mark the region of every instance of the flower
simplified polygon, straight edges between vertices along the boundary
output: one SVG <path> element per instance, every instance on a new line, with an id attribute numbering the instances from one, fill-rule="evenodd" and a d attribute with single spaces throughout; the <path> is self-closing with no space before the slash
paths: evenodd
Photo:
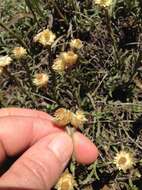
<path id="1" fill-rule="evenodd" d="M 131 169 L 134 163 L 134 161 L 132 153 L 125 151 L 121 151 L 117 153 L 114 159 L 114 162 L 116 166 L 119 170 L 124 170 L 122 171 L 126 172 L 126 170 L 130 169 L 130 167 Z"/>
<path id="2" fill-rule="evenodd" d="M 81 127 L 87 120 L 83 111 L 79 110 L 77 111 L 76 111 L 75 115 L 73 112 L 72 115 L 71 120 L 71 124 L 76 128 Z"/>
<path id="3" fill-rule="evenodd" d="M 52 69 L 56 72 L 60 73 L 59 74 L 63 73 L 63 71 L 67 69 L 76 63 L 78 58 L 78 55 L 76 54 L 72 51 L 67 51 L 69 52 L 63 52 L 59 54 L 61 55 L 57 55 L 59 56 L 54 60 L 54 64 L 52 65 Z"/>
<path id="4" fill-rule="evenodd" d="M 46 86 L 49 80 L 49 76 L 45 73 L 37 73 L 39 74 L 35 74 L 35 76 L 33 80 L 33 84 L 38 87 L 41 87 Z"/>
<path id="5" fill-rule="evenodd" d="M 55 116 L 54 121 L 57 125 L 58 125 L 63 127 L 70 123 L 71 118 L 71 114 L 70 110 L 68 110 L 64 108 L 60 108 L 56 110 L 54 114 L 54 118 Z"/>
<path id="6" fill-rule="evenodd" d="M 72 41 L 71 39 L 70 46 L 72 48 L 81 49 L 83 46 L 82 41 L 79 39 L 73 39 Z"/>
<path id="7" fill-rule="evenodd" d="M 54 61 L 54 64 L 52 65 L 52 69 L 56 72 L 60 74 L 64 72 L 65 68 L 65 65 L 62 59 L 58 58 L 57 57 Z"/>
<path id="8" fill-rule="evenodd" d="M 55 40 L 56 36 L 53 32 L 48 29 L 46 29 L 36 35 L 33 40 L 35 41 L 33 42 L 38 42 L 44 46 L 52 45 L 52 44 Z"/>
<path id="9" fill-rule="evenodd" d="M 10 64 L 11 64 L 12 60 L 12 58 L 7 55 L 5 56 L 0 56 L 0 67 L 4 67 Z"/>
<path id="10" fill-rule="evenodd" d="M 103 7 L 108 7 L 112 5 L 112 0 L 95 0 L 95 4 L 97 4 Z"/>
<path id="11" fill-rule="evenodd" d="M 60 178 L 55 187 L 57 190 L 73 190 L 76 185 L 77 187 L 76 181 L 75 181 L 73 176 L 68 172 L 64 172 L 64 173 Z"/>
<path id="12" fill-rule="evenodd" d="M 67 51 L 69 52 L 62 52 L 60 56 L 65 65 L 65 67 L 66 69 L 75 64 L 76 64 L 78 57 L 78 55 L 72 51 Z"/>
<path id="13" fill-rule="evenodd" d="M 21 47 L 15 47 L 12 51 L 13 54 L 15 59 L 20 59 L 24 57 L 26 54 L 27 56 L 27 52 L 25 48 Z"/>

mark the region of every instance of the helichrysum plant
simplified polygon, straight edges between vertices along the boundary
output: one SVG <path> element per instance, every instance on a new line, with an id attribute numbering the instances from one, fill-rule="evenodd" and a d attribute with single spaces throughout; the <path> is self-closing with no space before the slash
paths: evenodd
<path id="1" fill-rule="evenodd" d="M 66 52 L 61 52 L 58 56 L 54 61 L 52 67 L 53 70 L 58 73 L 61 74 L 67 69 L 71 68 L 72 66 L 76 64 L 78 59 L 78 55 L 72 51 L 68 51 Z"/>
<path id="2" fill-rule="evenodd" d="M 84 125 L 84 124 L 87 120 L 85 116 L 85 113 L 83 111 L 79 110 L 76 111 L 76 113 L 74 113 L 71 111 L 67 109 L 63 108 L 60 108 L 56 110 L 54 114 L 54 121 L 55 121 L 57 125 L 65 127 L 69 124 L 70 124 L 75 128 L 77 129 L 78 128 Z"/>
<path id="3" fill-rule="evenodd" d="M 12 51 L 13 56 L 15 59 L 19 59 L 24 58 L 27 54 L 27 50 L 25 48 L 21 47 L 15 47 Z"/>
<path id="4" fill-rule="evenodd" d="M 51 30 L 47 29 L 44 30 L 39 33 L 33 38 L 34 42 L 37 42 L 41 44 L 46 47 L 47 46 L 49 46 L 53 44 L 55 40 L 56 36 Z"/>
<path id="5" fill-rule="evenodd" d="M 112 0 L 94 0 L 95 4 L 96 4 L 102 7 L 108 7 L 112 5 Z"/>
<path id="6" fill-rule="evenodd" d="M 79 110 L 77 110 L 76 113 L 72 113 L 71 121 L 71 125 L 76 128 L 82 127 L 87 120 L 85 116 L 85 113 L 83 111 Z"/>
<path id="7" fill-rule="evenodd" d="M 61 74 L 65 71 L 65 65 L 63 61 L 60 57 L 59 57 L 55 59 L 53 64 L 52 67 L 53 70 L 58 73 Z"/>
<path id="8" fill-rule="evenodd" d="M 56 110 L 54 114 L 54 122 L 58 125 L 64 127 L 70 123 L 71 118 L 71 114 L 72 114 L 70 110 L 64 108 L 60 108 Z"/>
<path id="9" fill-rule="evenodd" d="M 81 49 L 83 46 L 83 44 L 81 40 L 79 39 L 72 39 L 70 43 L 70 47 L 73 49 Z"/>
<path id="10" fill-rule="evenodd" d="M 12 60 L 12 58 L 7 55 L 5 56 L 0 56 L 0 67 L 4 67 L 11 64 Z"/>
<path id="11" fill-rule="evenodd" d="M 39 88 L 44 87 L 46 87 L 48 83 L 49 79 L 49 76 L 45 73 L 36 73 L 33 79 L 33 84 Z"/>
<path id="12" fill-rule="evenodd" d="M 134 164 L 134 158 L 132 154 L 133 153 L 131 153 L 127 151 L 121 150 L 123 151 L 118 152 L 115 157 L 114 160 L 114 162 L 118 170 L 121 170 L 125 172 L 129 169 L 131 169 Z"/>
<path id="13" fill-rule="evenodd" d="M 75 65 L 78 59 L 78 55 L 72 51 L 68 51 L 66 52 L 62 52 L 60 55 L 60 56 L 63 61 L 65 65 L 65 67 L 66 69 L 74 65 L 74 63 Z"/>
<path id="14" fill-rule="evenodd" d="M 74 190 L 74 187 L 78 186 L 77 185 L 77 184 L 74 178 L 71 173 L 65 171 L 60 178 L 57 183 L 55 187 L 57 190 Z"/>

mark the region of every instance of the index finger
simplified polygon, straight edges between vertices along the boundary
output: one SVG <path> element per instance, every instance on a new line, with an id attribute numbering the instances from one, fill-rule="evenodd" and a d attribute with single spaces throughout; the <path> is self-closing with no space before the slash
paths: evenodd
<path id="1" fill-rule="evenodd" d="M 46 113 L 39 111 L 27 109 L 13 108 L 9 108 L 7 109 L 1 109 L 0 112 L 0 162 L 3 161 L 6 156 L 6 155 L 11 156 L 12 156 L 21 152 L 25 151 L 27 149 L 39 140 L 44 137 L 53 133 L 62 132 L 63 132 L 63 130 L 54 125 L 52 121 L 52 117 Z M 75 133 L 73 140 L 74 144 L 74 150 L 75 156 L 78 161 L 82 163 L 90 163 L 94 161 L 97 157 L 98 153 L 96 146 L 88 139 L 82 135 L 78 133 Z"/>
<path id="2" fill-rule="evenodd" d="M 0 163 L 4 160 L 6 156 L 13 156 L 19 153 L 24 151 L 34 144 L 36 142 L 42 138 L 53 133 L 59 132 L 63 131 L 62 130 L 58 128 L 51 122 L 51 118 L 47 116 L 41 114 L 38 118 L 38 113 L 34 112 L 27 111 L 27 113 L 25 112 L 27 114 L 31 116 L 18 116 L 17 117 L 17 113 L 11 114 L 10 116 L 6 116 L 7 112 L 1 116 L 0 117 Z M 42 116 L 45 117 L 43 120 Z M 21 114 L 22 115 L 22 111 Z"/>
<path id="3" fill-rule="evenodd" d="M 52 120 L 52 117 L 48 114 L 42 111 L 35 110 L 22 108 L 16 108 L 13 107 L 9 108 L 1 108 L 0 111 L 0 117 L 12 116 L 16 116 L 31 117 L 37 117 L 43 119 Z"/>

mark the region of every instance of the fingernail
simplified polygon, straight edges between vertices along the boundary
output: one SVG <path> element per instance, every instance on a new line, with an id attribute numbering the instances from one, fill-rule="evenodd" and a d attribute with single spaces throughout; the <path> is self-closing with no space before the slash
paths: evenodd
<path id="1" fill-rule="evenodd" d="M 55 138 L 50 142 L 48 146 L 49 148 L 56 156 L 61 162 L 63 164 L 63 168 L 65 166 L 70 159 L 73 151 L 73 144 L 71 139 L 67 134 L 63 133 L 60 133 L 55 136 L 57 137 L 53 137 Z"/>

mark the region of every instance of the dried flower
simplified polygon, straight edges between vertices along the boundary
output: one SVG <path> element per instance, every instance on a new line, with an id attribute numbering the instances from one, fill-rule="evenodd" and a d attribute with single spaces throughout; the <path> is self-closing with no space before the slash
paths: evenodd
<path id="1" fill-rule="evenodd" d="M 62 59 L 58 58 L 54 60 L 54 64 L 52 65 L 52 69 L 56 72 L 60 74 L 64 72 L 65 68 L 65 65 Z"/>
<path id="2" fill-rule="evenodd" d="M 71 39 L 70 46 L 72 48 L 81 49 L 83 46 L 83 44 L 81 40 L 79 39 L 73 39 L 72 41 Z"/>
<path id="3" fill-rule="evenodd" d="M 114 159 L 114 164 L 115 162 L 116 166 L 119 170 L 124 170 L 122 171 L 126 172 L 126 170 L 130 169 L 134 165 L 134 161 L 132 153 L 125 151 L 121 151 L 117 153 Z"/>
<path id="4" fill-rule="evenodd" d="M 56 124 L 63 127 L 70 123 L 71 118 L 71 114 L 70 110 L 68 110 L 64 108 L 60 108 L 56 110 L 54 114 L 55 118 L 54 120 Z"/>
<path id="5" fill-rule="evenodd" d="M 76 111 L 75 115 L 73 112 L 72 115 L 71 120 L 71 124 L 76 128 L 81 127 L 87 120 L 83 111 L 79 110 L 77 111 Z"/>
<path id="6" fill-rule="evenodd" d="M 69 52 L 62 52 L 60 56 L 63 61 L 65 65 L 65 69 L 66 69 L 75 64 L 76 64 L 78 57 L 78 55 L 72 51 L 67 51 Z"/>
<path id="7" fill-rule="evenodd" d="M 77 186 L 76 181 L 75 181 L 73 176 L 68 172 L 65 172 L 60 178 L 55 187 L 57 190 L 73 190 L 75 186 L 76 187 Z"/>
<path id="8" fill-rule="evenodd" d="M 108 7 L 112 5 L 112 0 L 95 0 L 95 4 L 97 4 L 103 7 Z"/>
<path id="9" fill-rule="evenodd" d="M 37 73 L 39 74 L 35 74 L 35 76 L 33 80 L 33 84 L 38 87 L 42 87 L 46 86 L 49 80 L 49 76 L 47 74 L 43 73 Z"/>
<path id="10" fill-rule="evenodd" d="M 33 40 L 35 41 L 33 42 L 38 42 L 44 46 L 52 45 L 52 44 L 55 40 L 56 36 L 53 32 L 48 29 L 46 29 L 36 35 Z"/>
<path id="11" fill-rule="evenodd" d="M 12 51 L 13 54 L 15 59 L 20 59 L 26 56 L 27 54 L 27 52 L 25 48 L 21 47 L 15 47 Z"/>
<path id="12" fill-rule="evenodd" d="M 0 67 L 4 67 L 10 64 L 11 64 L 12 60 L 12 58 L 7 55 L 5 56 L 0 56 Z"/>

